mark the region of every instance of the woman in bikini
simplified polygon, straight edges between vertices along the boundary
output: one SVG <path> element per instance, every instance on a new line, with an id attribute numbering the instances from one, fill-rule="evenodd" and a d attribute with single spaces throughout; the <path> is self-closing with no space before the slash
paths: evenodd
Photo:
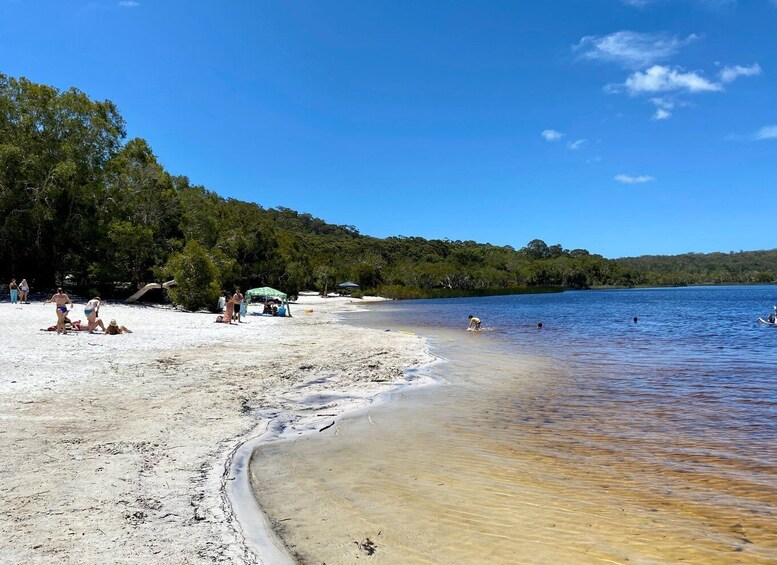
<path id="1" fill-rule="evenodd" d="M 104 331 L 106 331 L 103 322 L 98 319 L 99 311 L 101 304 L 101 300 L 99 297 L 95 297 L 86 303 L 84 313 L 87 319 L 88 324 L 87 328 L 90 333 L 93 333 L 96 328 L 99 327 Z"/>
<path id="2" fill-rule="evenodd" d="M 56 304 L 57 319 L 57 334 L 65 333 L 65 317 L 68 311 L 67 304 L 74 304 L 67 294 L 63 292 L 61 288 L 58 288 L 56 293 L 50 299 L 46 301 L 46 304 L 53 302 Z"/>

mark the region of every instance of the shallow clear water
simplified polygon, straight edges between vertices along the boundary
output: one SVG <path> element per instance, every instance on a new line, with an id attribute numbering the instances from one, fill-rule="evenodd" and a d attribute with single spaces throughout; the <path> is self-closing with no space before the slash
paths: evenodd
<path id="1" fill-rule="evenodd" d="M 610 562 L 777 563 L 777 330 L 754 322 L 777 302 L 777 287 L 730 287 L 590 292 L 394 303 L 378 306 L 369 314 L 352 316 L 351 322 L 378 328 L 410 330 L 430 337 L 434 351 L 449 361 L 432 368 L 444 385 L 399 394 L 389 403 L 339 423 L 334 433 L 266 446 L 257 453 L 251 469 L 258 499 L 303 562 L 355 563 L 368 557 L 358 543 L 368 538 L 377 545 L 370 559 L 387 563 L 551 563 Z M 484 332 L 463 332 L 469 312 L 482 318 Z"/>

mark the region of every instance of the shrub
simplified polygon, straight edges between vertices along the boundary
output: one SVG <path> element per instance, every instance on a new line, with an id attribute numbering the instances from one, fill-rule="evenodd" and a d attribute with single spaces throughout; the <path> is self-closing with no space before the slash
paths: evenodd
<path id="1" fill-rule="evenodd" d="M 219 271 L 206 250 L 194 240 L 190 240 L 181 252 L 174 255 L 170 258 L 165 268 L 167 274 L 175 279 L 176 285 L 169 289 L 169 296 L 174 303 L 188 310 L 195 310 L 205 307 L 214 308 L 221 293 Z"/>

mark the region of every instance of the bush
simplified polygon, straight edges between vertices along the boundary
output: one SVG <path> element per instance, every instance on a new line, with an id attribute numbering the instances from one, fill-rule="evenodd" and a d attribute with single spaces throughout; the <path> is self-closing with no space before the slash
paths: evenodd
<path id="1" fill-rule="evenodd" d="M 174 303 L 188 310 L 197 310 L 204 307 L 214 308 L 221 293 L 219 271 L 206 250 L 194 240 L 190 240 L 181 252 L 174 255 L 170 258 L 165 268 L 165 272 L 176 280 L 176 285 L 169 289 L 169 296 Z"/>

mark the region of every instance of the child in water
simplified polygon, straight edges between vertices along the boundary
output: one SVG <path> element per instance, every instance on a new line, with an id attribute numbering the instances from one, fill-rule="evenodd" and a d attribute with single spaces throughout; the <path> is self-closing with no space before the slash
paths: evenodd
<path id="1" fill-rule="evenodd" d="M 469 315 L 468 317 L 469 321 L 469 325 L 468 326 L 467 331 L 480 331 L 481 324 L 481 320 L 479 318 L 472 316 L 474 315 Z"/>

